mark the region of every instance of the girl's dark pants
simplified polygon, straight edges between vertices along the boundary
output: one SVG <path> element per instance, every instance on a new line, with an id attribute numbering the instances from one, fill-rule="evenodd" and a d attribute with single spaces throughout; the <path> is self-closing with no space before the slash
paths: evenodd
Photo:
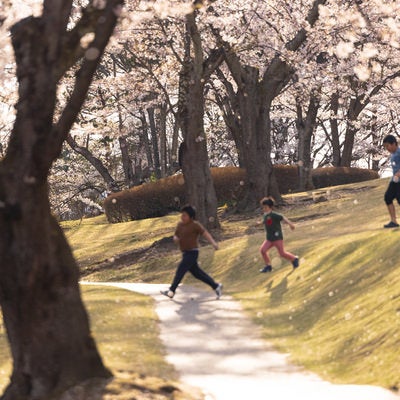
<path id="1" fill-rule="evenodd" d="M 205 272 L 200 268 L 197 262 L 198 258 L 199 252 L 198 250 L 191 250 L 189 251 L 184 251 L 182 259 L 178 267 L 172 284 L 170 288 L 171 291 L 175 292 L 178 286 L 187 272 L 189 272 L 197 279 L 205 283 L 210 286 L 215 290 L 219 285 Z"/>

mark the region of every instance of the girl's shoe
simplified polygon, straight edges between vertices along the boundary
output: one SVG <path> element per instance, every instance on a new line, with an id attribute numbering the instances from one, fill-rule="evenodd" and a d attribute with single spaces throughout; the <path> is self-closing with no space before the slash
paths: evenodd
<path id="1" fill-rule="evenodd" d="M 272 266 L 268 265 L 266 266 L 262 269 L 260 269 L 260 273 L 265 273 L 272 272 Z"/>
<path id="2" fill-rule="evenodd" d="M 297 257 L 293 260 L 292 264 L 294 269 L 298 268 L 300 263 L 299 262 L 299 258 Z"/>
<path id="3" fill-rule="evenodd" d="M 222 295 L 222 292 L 223 286 L 220 282 L 215 290 L 216 293 L 217 299 L 218 301 Z"/>
<path id="4" fill-rule="evenodd" d="M 166 291 L 160 291 L 161 294 L 172 299 L 174 297 L 175 293 L 173 291 L 169 290 L 164 290 Z"/>

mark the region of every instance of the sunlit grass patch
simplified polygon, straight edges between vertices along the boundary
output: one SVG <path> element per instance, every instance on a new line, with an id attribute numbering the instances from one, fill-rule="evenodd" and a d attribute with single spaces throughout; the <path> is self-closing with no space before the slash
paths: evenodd
<path id="1" fill-rule="evenodd" d="M 74 255 L 79 261 L 82 266 L 91 265 L 108 259 L 118 254 L 144 247 L 150 246 L 153 242 L 171 234 L 174 225 L 177 218 L 175 214 L 166 217 L 127 222 L 118 224 L 109 224 L 104 216 L 75 221 L 64 222 L 61 224 L 74 251 Z"/>
<path id="2" fill-rule="evenodd" d="M 159 326 L 151 298 L 121 289 L 91 286 L 82 286 L 82 292 L 84 301 L 90 316 L 92 332 L 106 366 L 114 372 L 142 375 L 153 377 L 158 382 L 162 379 L 176 379 L 177 375 L 173 367 L 165 361 L 165 350 L 159 338 Z M 11 367 L 11 362 L 3 325 L 0 323 L 0 393 L 7 383 Z"/>
<path id="3" fill-rule="evenodd" d="M 312 199 L 312 193 L 285 195 L 290 206 L 279 210 L 297 222 L 294 233 L 285 227 L 285 243 L 288 250 L 300 256 L 302 266 L 293 272 L 290 263 L 279 258 L 275 251 L 271 250 L 274 272 L 268 275 L 258 273 L 263 264 L 258 250 L 265 236 L 262 230 L 255 227 L 256 213 L 224 220 L 222 224 L 225 233 L 231 232 L 236 235 L 221 243 L 221 249 L 215 253 L 208 245 L 201 250 L 200 261 L 203 268 L 224 284 L 225 292 L 240 300 L 249 316 L 262 326 L 264 337 L 283 351 L 291 354 L 292 360 L 334 382 L 376 384 L 388 387 L 399 386 L 400 355 L 398 351 L 400 326 L 400 271 L 398 267 L 400 230 L 385 230 L 382 225 L 388 221 L 387 209 L 382 199 L 388 180 L 377 180 L 327 189 L 325 193 L 329 201 L 317 203 L 304 203 L 303 198 Z M 89 277 L 98 280 L 158 282 L 167 283 L 172 277 L 180 255 L 176 252 L 158 258 L 153 258 L 116 270 L 104 270 Z M 175 215 L 166 219 L 170 228 L 161 219 L 151 220 L 155 232 L 161 222 L 166 234 L 171 235 L 177 219 Z M 184 283 L 199 284 L 188 276 Z M 122 223 L 118 229 L 125 229 Z"/>

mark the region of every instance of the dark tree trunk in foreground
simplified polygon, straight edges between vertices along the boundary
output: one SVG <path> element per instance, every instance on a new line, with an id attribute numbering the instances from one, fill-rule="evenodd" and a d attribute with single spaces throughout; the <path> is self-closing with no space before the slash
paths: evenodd
<path id="1" fill-rule="evenodd" d="M 207 140 L 204 128 L 204 86 L 211 74 L 223 61 L 222 51 L 212 52 L 208 58 L 204 58 L 200 34 L 197 28 L 194 12 L 186 17 L 186 30 L 185 57 L 180 76 L 179 100 L 178 111 L 180 126 L 184 141 L 182 145 L 182 169 L 184 176 L 186 191 L 188 195 L 189 202 L 196 207 L 199 221 L 209 228 L 215 228 L 219 227 L 217 215 L 217 199 L 211 175 L 207 146 Z"/>
<path id="2" fill-rule="evenodd" d="M 62 231 L 51 214 L 48 198 L 47 176 L 53 162 L 61 152 L 62 145 L 82 106 L 93 75 L 116 22 L 116 7 L 122 4 L 120 0 L 109 0 L 105 8 L 101 10 L 88 6 L 84 11 L 81 19 L 71 31 L 66 30 L 73 1 L 46 0 L 42 17 L 24 19 L 12 28 L 12 39 L 17 65 L 17 76 L 19 83 L 19 98 L 15 123 L 6 155 L 0 164 L 0 300 L 13 359 L 13 370 L 10 384 L 2 397 L 3 400 L 30 400 L 57 398 L 63 390 L 84 380 L 94 377 L 110 377 L 110 372 L 104 367 L 91 334 L 87 315 L 81 299 L 78 282 L 79 271 Z M 79 45 L 81 36 L 88 32 L 95 32 L 95 37 L 77 74 L 74 90 L 58 121 L 53 121 L 56 101 L 56 89 L 59 80 L 70 67 L 83 56 L 84 52 Z"/>

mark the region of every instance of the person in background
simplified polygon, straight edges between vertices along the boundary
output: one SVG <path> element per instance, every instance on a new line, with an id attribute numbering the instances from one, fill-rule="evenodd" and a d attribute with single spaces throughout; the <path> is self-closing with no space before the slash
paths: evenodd
<path id="1" fill-rule="evenodd" d="M 199 237 L 202 236 L 213 246 L 215 250 L 218 250 L 218 245 L 211 235 L 200 223 L 195 220 L 196 214 L 194 207 L 187 205 L 181 209 L 181 220 L 177 227 L 173 238 L 175 243 L 178 244 L 182 253 L 182 259 L 178 267 L 174 278 L 169 290 L 161 291 L 162 294 L 170 298 L 174 297 L 177 288 L 187 272 L 189 272 L 197 279 L 210 286 L 215 292 L 218 300 L 221 297 L 223 284 L 214 282 L 216 281 L 200 268 L 197 261 L 199 254 Z"/>
<path id="2" fill-rule="evenodd" d="M 398 146 L 397 139 L 392 135 L 387 135 L 383 141 L 383 146 L 391 155 L 390 159 L 393 172 L 392 178 L 386 191 L 384 196 L 384 200 L 387 206 L 390 217 L 390 222 L 384 225 L 384 228 L 395 228 L 399 227 L 397 220 L 395 207 L 393 203 L 395 198 L 400 205 L 400 149 Z"/>
<path id="3" fill-rule="evenodd" d="M 288 260 L 292 263 L 294 269 L 299 266 L 299 258 L 291 253 L 284 251 L 283 234 L 281 224 L 282 221 L 288 224 L 293 231 L 295 229 L 295 225 L 288 219 L 282 215 L 273 211 L 274 201 L 271 197 L 261 199 L 260 203 L 263 209 L 264 215 L 262 223 L 264 225 L 266 232 L 266 239 L 261 246 L 260 251 L 264 261 L 265 267 L 259 271 L 265 273 L 273 271 L 270 258 L 268 254 L 269 250 L 274 246 L 278 251 L 280 256 Z"/>

